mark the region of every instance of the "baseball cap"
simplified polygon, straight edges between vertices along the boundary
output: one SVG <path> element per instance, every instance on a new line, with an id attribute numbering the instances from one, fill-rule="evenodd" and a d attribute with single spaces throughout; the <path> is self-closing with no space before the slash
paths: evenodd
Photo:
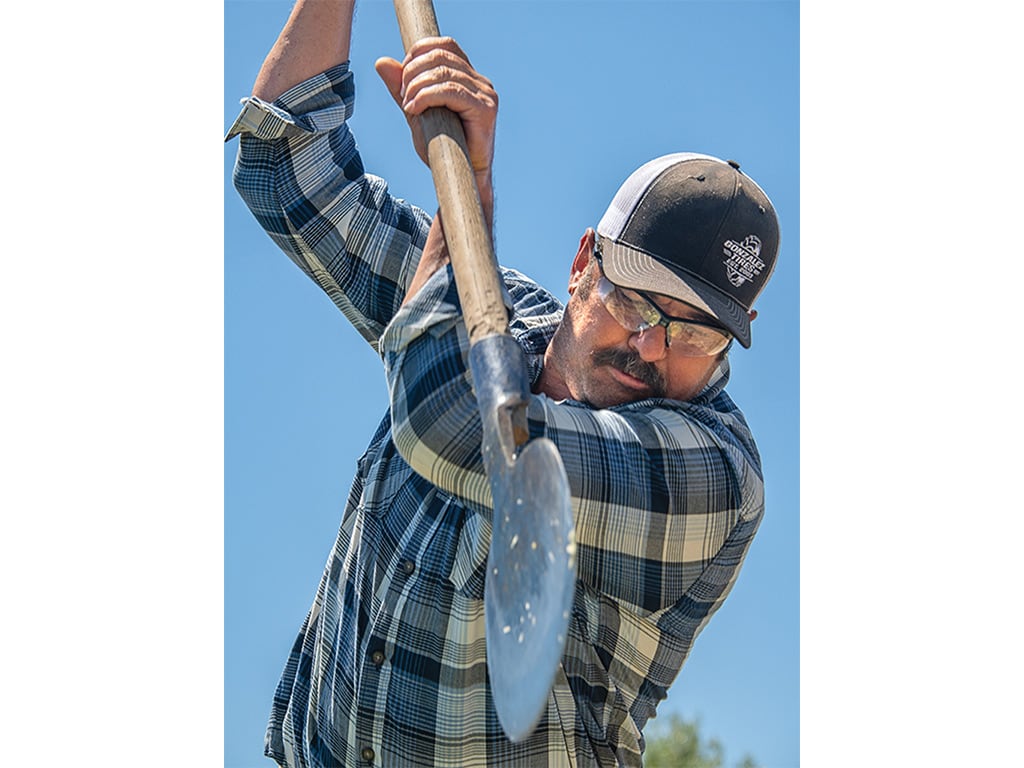
<path id="1" fill-rule="evenodd" d="M 749 310 L 774 270 L 780 239 L 777 217 L 773 205 L 763 190 L 732 161 L 696 153 L 674 153 L 648 161 L 625 180 L 598 224 L 603 268 L 609 280 L 620 287 L 662 294 L 691 305 L 716 318 L 747 349 L 751 345 Z"/>

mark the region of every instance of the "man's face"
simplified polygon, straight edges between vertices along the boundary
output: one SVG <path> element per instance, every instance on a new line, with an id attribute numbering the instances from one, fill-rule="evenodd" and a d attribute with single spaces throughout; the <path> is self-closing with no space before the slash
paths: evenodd
<path id="1" fill-rule="evenodd" d="M 659 326 L 639 332 L 626 329 L 609 313 L 599 295 L 597 284 L 601 271 L 593 254 L 594 232 L 589 229 L 584 235 L 572 267 L 569 285 L 570 297 L 563 319 L 545 355 L 545 367 L 537 389 L 556 399 L 571 398 L 601 408 L 651 397 L 664 397 L 681 400 L 691 400 L 704 388 L 717 367 L 720 356 L 687 357 L 665 344 L 665 328 Z M 680 318 L 702 319 L 707 317 L 693 307 L 665 296 L 650 295 L 665 314 Z"/>

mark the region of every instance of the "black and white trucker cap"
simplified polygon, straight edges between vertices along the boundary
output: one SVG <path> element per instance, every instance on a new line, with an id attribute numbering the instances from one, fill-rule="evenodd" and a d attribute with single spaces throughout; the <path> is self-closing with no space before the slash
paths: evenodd
<path id="1" fill-rule="evenodd" d="M 633 172 L 621 186 L 598 225 L 604 271 L 610 281 L 624 288 L 662 294 L 694 306 L 714 317 L 747 349 L 751 345 L 749 310 L 774 270 L 779 244 L 779 227 L 773 205 L 758 184 L 738 169 L 740 164 L 697 153 L 675 153 L 651 160 Z"/>

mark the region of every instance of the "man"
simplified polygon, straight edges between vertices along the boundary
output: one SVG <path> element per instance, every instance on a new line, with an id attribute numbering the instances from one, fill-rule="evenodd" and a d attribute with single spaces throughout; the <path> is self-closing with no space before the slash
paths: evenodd
<path id="1" fill-rule="evenodd" d="M 299 2 L 263 65 L 250 98 L 228 136 L 241 133 L 235 185 L 267 233 L 328 295 L 383 357 L 392 404 L 359 465 L 337 541 L 274 698 L 265 750 L 281 765 L 640 765 L 644 726 L 680 669 L 699 631 L 728 594 L 764 510 L 759 457 L 744 419 L 725 392 L 731 340 L 749 347 L 752 304 L 774 267 L 779 234 L 771 204 L 753 182 L 728 163 L 695 155 L 672 155 L 646 163 L 623 184 L 600 222 L 583 233 L 570 269 L 567 306 L 517 272 L 504 269 L 513 333 L 527 355 L 534 392 L 529 411 L 531 434 L 554 439 L 567 469 L 576 521 L 578 580 L 566 648 L 546 710 L 531 737 L 513 744 L 503 735 L 488 688 L 482 602 L 490 526 L 489 491 L 480 456 L 480 424 L 466 363 L 468 348 L 439 218 L 391 197 L 384 182 L 366 173 L 345 122 L 352 110 L 353 86 L 347 66 L 353 5 Z M 402 62 L 381 58 L 376 69 L 409 119 L 431 106 L 446 106 L 461 116 L 486 218 L 493 216 L 491 169 L 498 96 L 453 40 L 421 40 Z M 422 141 L 411 118 L 414 142 L 423 156 Z"/>

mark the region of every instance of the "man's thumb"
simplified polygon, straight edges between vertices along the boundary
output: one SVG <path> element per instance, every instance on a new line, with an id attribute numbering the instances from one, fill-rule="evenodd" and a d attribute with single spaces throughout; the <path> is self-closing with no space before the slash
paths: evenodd
<path id="1" fill-rule="evenodd" d="M 380 77 L 398 106 L 401 107 L 403 102 L 402 85 L 402 77 L 403 67 L 401 62 L 389 57 L 381 57 L 375 61 L 374 67 L 377 73 Z"/>

